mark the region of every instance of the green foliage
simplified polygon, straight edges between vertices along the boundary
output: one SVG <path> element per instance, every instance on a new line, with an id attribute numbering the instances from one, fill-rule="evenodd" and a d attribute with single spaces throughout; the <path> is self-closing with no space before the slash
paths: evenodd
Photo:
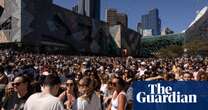
<path id="1" fill-rule="evenodd" d="M 161 49 L 167 48 L 172 45 L 180 45 L 180 46 L 182 45 L 184 41 L 184 36 L 186 35 L 182 34 L 173 34 L 171 35 L 161 36 L 149 37 L 145 37 L 141 39 L 141 46 L 140 51 L 141 55 L 139 56 L 144 57 L 152 57 L 157 56 L 157 55 Z"/>
<path id="2" fill-rule="evenodd" d="M 165 48 L 161 48 L 156 55 L 156 57 L 165 58 L 173 58 L 178 57 L 183 55 L 183 47 L 178 45 L 171 45 Z"/>
<path id="3" fill-rule="evenodd" d="M 195 56 L 200 55 L 208 56 L 208 42 L 204 40 L 195 39 L 191 41 L 186 43 L 183 45 L 171 45 L 167 47 L 162 48 L 157 52 L 158 53 L 154 55 L 158 57 L 163 57 L 170 58 L 179 57 L 186 53 L 187 54 L 191 56 Z M 184 52 L 184 50 L 185 49 L 188 51 Z"/>
<path id="4" fill-rule="evenodd" d="M 188 49 L 187 50 L 187 54 L 191 55 L 195 55 L 202 54 L 207 56 L 208 54 L 207 55 L 208 51 L 208 42 L 204 40 L 195 39 L 187 43 L 185 43 L 184 48 Z"/>

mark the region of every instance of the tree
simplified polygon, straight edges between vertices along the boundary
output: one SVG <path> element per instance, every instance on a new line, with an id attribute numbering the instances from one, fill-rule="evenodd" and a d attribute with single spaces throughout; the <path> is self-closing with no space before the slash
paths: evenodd
<path id="1" fill-rule="evenodd" d="M 171 45 L 165 48 L 161 48 L 156 55 L 157 57 L 166 58 L 173 58 L 178 57 L 183 55 L 183 47 L 178 45 Z"/>
<path id="2" fill-rule="evenodd" d="M 199 54 L 208 55 L 208 42 L 204 40 L 194 39 L 196 40 L 193 40 L 187 43 L 185 43 L 184 48 L 188 49 L 187 50 L 187 54 L 192 55 L 198 55 Z"/>

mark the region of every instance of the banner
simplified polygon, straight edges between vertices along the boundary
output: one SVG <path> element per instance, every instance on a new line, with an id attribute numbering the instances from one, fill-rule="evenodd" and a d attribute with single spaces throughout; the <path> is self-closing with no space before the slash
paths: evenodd
<path id="1" fill-rule="evenodd" d="M 134 94 L 134 110 L 208 110 L 208 81 L 169 81 L 171 82 L 165 81 L 138 81 L 133 83 Z"/>

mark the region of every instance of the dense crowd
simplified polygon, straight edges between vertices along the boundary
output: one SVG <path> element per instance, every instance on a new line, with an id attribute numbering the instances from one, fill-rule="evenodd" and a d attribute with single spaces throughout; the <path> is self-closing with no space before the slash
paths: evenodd
<path id="1" fill-rule="evenodd" d="M 143 59 L 128 57 L 114 57 L 80 56 L 54 55 L 27 53 L 18 52 L 9 50 L 0 50 L 0 96 L 1 102 L 0 104 L 1 110 L 78 110 L 131 110 L 133 105 L 133 86 L 132 88 L 133 81 L 140 80 L 144 81 L 159 80 L 172 81 L 176 80 L 180 81 L 197 80 L 207 80 L 208 68 L 208 58 L 196 57 L 185 57 L 170 59 Z"/>

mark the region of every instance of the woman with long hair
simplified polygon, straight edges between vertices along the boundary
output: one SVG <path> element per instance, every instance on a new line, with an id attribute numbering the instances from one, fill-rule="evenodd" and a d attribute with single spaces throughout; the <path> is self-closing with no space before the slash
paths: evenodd
<path id="1" fill-rule="evenodd" d="M 112 85 L 114 89 L 114 92 L 112 97 L 111 102 L 108 108 L 108 110 L 126 110 L 127 104 L 127 99 L 125 91 L 126 87 L 126 83 L 123 79 L 119 77 L 116 77 L 112 79 Z"/>
<path id="2" fill-rule="evenodd" d="M 59 95 L 59 98 L 63 103 L 66 109 L 68 110 L 72 109 L 72 106 L 74 102 L 77 97 L 77 89 L 76 85 L 75 80 L 71 79 L 67 79 L 66 83 L 65 84 L 66 86 L 66 90 Z"/>
<path id="3" fill-rule="evenodd" d="M 94 80 L 89 77 L 85 76 L 87 77 L 83 77 L 79 82 L 79 95 L 80 95 L 74 104 L 72 108 L 72 110 L 101 110 L 101 102 L 98 96 L 96 95 L 95 90 L 95 85 L 96 85 Z"/>
<path id="4" fill-rule="evenodd" d="M 5 88 L 4 95 L 2 99 L 0 104 L 4 106 L 5 106 L 6 102 L 8 102 L 8 100 L 12 97 L 14 93 L 14 89 L 12 85 L 12 83 L 8 83 Z"/>

